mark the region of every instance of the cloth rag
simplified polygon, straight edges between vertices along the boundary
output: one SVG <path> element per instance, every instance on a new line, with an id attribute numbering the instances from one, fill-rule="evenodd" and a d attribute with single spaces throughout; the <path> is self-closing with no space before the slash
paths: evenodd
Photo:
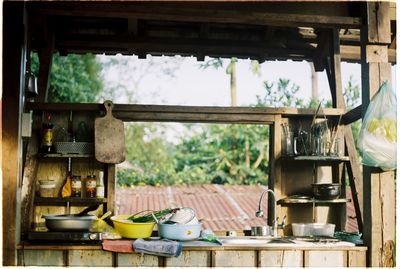
<path id="1" fill-rule="evenodd" d="M 103 240 L 102 245 L 103 250 L 121 253 L 133 253 L 132 240 Z"/>
<path id="2" fill-rule="evenodd" d="M 170 257 L 177 257 L 181 254 L 182 250 L 182 243 L 166 239 L 158 239 L 154 240 L 150 239 L 145 240 L 143 239 L 136 239 L 133 243 L 133 247 L 135 252 L 139 253 L 143 253 L 152 255 Z"/>

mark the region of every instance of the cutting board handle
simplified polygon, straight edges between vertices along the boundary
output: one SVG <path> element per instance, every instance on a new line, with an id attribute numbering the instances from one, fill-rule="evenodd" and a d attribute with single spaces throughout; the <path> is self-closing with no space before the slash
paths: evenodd
<path id="1" fill-rule="evenodd" d="M 108 100 L 107 99 L 104 103 L 104 104 L 106 111 L 106 117 L 112 116 L 112 110 L 114 106 L 112 101 Z"/>

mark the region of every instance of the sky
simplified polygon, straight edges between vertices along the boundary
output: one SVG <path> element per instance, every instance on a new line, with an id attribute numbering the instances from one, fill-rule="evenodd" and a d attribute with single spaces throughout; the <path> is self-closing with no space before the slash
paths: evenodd
<path id="1" fill-rule="evenodd" d="M 210 67 L 204 70 L 199 67 L 202 62 L 198 62 L 195 57 L 178 57 L 178 63 L 173 78 L 161 74 L 160 69 L 151 69 L 146 73 L 142 67 L 144 60 L 140 60 L 133 56 L 128 57 L 119 55 L 117 59 L 129 60 L 129 70 L 118 69 L 108 70 L 104 78 L 108 82 L 121 83 L 127 88 L 135 92 L 134 102 L 138 104 L 186 105 L 201 106 L 230 106 L 230 77 L 225 72 L 225 68 L 217 69 Z M 250 69 L 250 60 L 240 60 L 237 64 L 237 97 L 239 106 L 246 106 L 256 103 L 256 95 L 264 96 L 263 81 L 276 82 L 280 78 L 288 79 L 300 87 L 299 96 L 306 101 L 311 98 L 311 68 L 309 63 L 305 62 L 281 61 L 265 62 L 261 64 L 261 76 L 254 75 Z M 361 68 L 360 64 L 342 63 L 342 86 L 344 87 L 350 79 L 361 87 Z M 325 72 L 317 72 L 320 100 L 326 101 L 331 99 L 327 77 Z M 114 96 L 114 103 L 129 103 L 126 97 L 122 96 Z M 153 57 L 152 60 L 161 67 L 165 62 L 165 58 Z M 138 80 L 138 73 L 142 74 L 139 87 L 134 87 L 133 81 Z M 121 72 L 131 72 L 124 81 L 121 77 Z M 108 56 L 99 56 L 102 62 Z M 225 67 L 228 60 L 224 59 Z M 395 73 L 393 77 L 395 82 Z"/>

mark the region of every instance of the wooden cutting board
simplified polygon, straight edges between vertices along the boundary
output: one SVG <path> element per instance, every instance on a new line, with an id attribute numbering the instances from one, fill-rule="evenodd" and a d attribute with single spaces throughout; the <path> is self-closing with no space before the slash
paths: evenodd
<path id="1" fill-rule="evenodd" d="M 124 126 L 123 122 L 113 117 L 112 114 L 113 103 L 108 100 L 103 103 L 106 109 L 106 115 L 100 118 L 96 118 L 95 123 L 95 158 L 100 162 L 107 163 L 111 163 L 115 164 L 123 162 L 125 159 L 125 147 Z"/>

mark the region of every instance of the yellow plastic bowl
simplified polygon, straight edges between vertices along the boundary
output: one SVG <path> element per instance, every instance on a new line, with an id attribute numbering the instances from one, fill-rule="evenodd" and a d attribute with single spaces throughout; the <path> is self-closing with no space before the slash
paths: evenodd
<path id="1" fill-rule="evenodd" d="M 118 215 L 120 216 L 115 216 L 111 217 L 111 219 L 117 232 L 123 237 L 126 238 L 136 239 L 137 238 L 146 238 L 151 236 L 155 224 L 154 222 L 146 223 L 134 223 L 128 220 L 127 219 L 132 215 Z"/>

